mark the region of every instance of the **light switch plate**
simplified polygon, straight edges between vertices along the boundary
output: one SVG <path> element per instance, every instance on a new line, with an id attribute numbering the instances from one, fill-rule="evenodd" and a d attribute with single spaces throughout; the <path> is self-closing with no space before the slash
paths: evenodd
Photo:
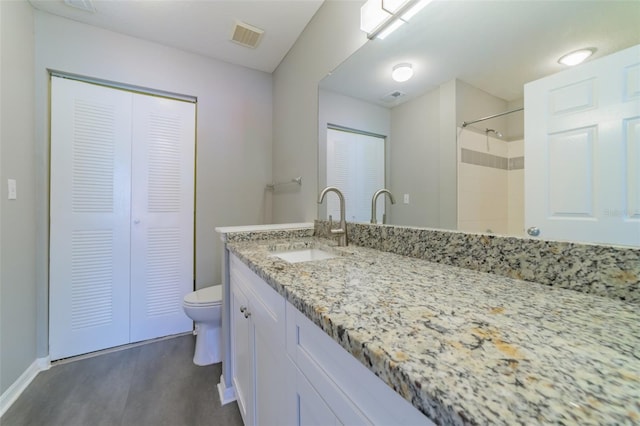
<path id="1" fill-rule="evenodd" d="M 16 180 L 14 179 L 8 179 L 8 199 L 11 200 L 16 200 L 17 198 L 17 189 Z"/>
<path id="2" fill-rule="evenodd" d="M 410 200 L 409 194 L 404 194 L 404 201 L 403 199 L 404 204 L 409 204 Z"/>

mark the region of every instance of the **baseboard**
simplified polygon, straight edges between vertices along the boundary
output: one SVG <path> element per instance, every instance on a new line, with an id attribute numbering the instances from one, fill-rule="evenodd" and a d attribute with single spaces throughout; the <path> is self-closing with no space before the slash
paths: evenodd
<path id="1" fill-rule="evenodd" d="M 237 398 L 235 393 L 235 389 L 233 387 L 227 387 L 223 375 L 221 375 L 220 380 L 217 386 L 218 391 L 221 405 L 224 405 L 231 402 L 236 401 Z"/>
<path id="2" fill-rule="evenodd" d="M 49 369 L 51 364 L 49 357 L 36 359 L 23 373 L 0 397 L 0 416 L 4 415 L 4 414 L 18 398 L 27 387 L 31 383 L 38 373 Z"/>

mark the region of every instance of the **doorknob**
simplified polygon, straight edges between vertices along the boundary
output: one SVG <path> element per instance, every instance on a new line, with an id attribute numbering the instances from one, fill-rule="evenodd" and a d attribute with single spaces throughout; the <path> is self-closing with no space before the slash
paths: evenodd
<path id="1" fill-rule="evenodd" d="M 540 235 L 540 229 L 534 226 L 533 227 L 529 227 L 527 230 L 527 234 L 530 236 L 536 237 Z"/>
<path id="2" fill-rule="evenodd" d="M 139 224 L 140 222 L 140 220 L 139 219 L 135 219 L 134 222 L 134 224 Z"/>

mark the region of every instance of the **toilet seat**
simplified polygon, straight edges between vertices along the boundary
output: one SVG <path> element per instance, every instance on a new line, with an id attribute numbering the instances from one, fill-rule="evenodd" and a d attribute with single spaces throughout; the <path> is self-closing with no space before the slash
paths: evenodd
<path id="1" fill-rule="evenodd" d="M 189 293 L 184 296 L 184 306 L 201 307 L 221 306 L 222 301 L 222 285 L 213 285 L 215 286 L 206 287 L 193 292 Z"/>

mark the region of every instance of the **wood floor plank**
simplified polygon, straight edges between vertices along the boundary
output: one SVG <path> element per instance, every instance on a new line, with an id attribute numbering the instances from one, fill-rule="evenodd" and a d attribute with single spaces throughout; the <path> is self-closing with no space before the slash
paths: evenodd
<path id="1" fill-rule="evenodd" d="M 39 374 L 20 397 L 0 420 L 1 426 L 82 426 L 93 425 L 115 426 L 144 425 L 193 426 L 208 425 L 241 426 L 242 422 L 236 403 L 220 406 L 215 386 L 220 376 L 221 364 L 201 367 L 192 364 L 194 336 L 186 335 L 59 365 Z"/>

